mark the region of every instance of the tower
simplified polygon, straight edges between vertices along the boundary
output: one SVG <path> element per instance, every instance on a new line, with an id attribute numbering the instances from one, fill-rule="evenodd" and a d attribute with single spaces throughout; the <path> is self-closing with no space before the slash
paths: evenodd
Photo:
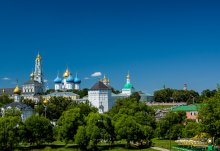
<path id="1" fill-rule="evenodd" d="M 112 94 L 112 90 L 102 82 L 100 81 L 98 81 L 88 92 L 88 99 L 92 105 L 98 109 L 99 113 L 103 113 L 107 112 L 113 107 L 114 101 L 111 95 Z"/>
<path id="2" fill-rule="evenodd" d="M 37 81 L 42 84 L 44 83 L 43 73 L 42 70 L 42 59 L 39 53 L 38 54 L 35 60 L 35 66 L 34 77 L 34 81 Z"/>
<path id="3" fill-rule="evenodd" d="M 131 83 L 131 79 L 129 71 L 128 74 L 126 77 L 126 84 L 125 84 L 123 89 L 122 90 L 122 94 L 126 94 L 126 95 L 130 96 L 135 90 L 132 84 Z"/>

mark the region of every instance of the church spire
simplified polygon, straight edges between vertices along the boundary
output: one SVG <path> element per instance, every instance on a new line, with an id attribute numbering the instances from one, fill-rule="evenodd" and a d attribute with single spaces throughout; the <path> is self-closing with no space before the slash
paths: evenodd
<path id="1" fill-rule="evenodd" d="M 34 76 L 34 80 L 39 82 L 40 83 L 44 83 L 43 75 L 42 66 L 42 59 L 40 54 L 39 51 L 35 61 L 35 65 Z"/>
<path id="2" fill-rule="evenodd" d="M 40 62 L 41 60 L 42 59 L 40 54 L 38 50 L 38 54 L 36 58 L 36 61 Z"/>
<path id="3" fill-rule="evenodd" d="M 127 84 L 131 83 L 130 82 L 131 77 L 130 76 L 130 72 L 128 70 L 127 80 Z"/>

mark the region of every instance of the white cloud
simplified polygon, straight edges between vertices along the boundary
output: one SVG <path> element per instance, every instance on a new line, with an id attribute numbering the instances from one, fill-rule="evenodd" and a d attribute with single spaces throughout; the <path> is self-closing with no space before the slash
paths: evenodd
<path id="1" fill-rule="evenodd" d="M 49 80 L 45 79 L 44 82 L 47 83 L 48 81 Z"/>
<path id="2" fill-rule="evenodd" d="M 91 79 L 88 77 L 83 78 L 86 80 L 87 80 Z"/>
<path id="3" fill-rule="evenodd" d="M 11 79 L 7 77 L 3 77 L 2 80 L 7 81 Z"/>
<path id="4" fill-rule="evenodd" d="M 100 72 L 96 72 L 92 74 L 91 77 L 97 77 L 102 76 L 102 73 Z"/>

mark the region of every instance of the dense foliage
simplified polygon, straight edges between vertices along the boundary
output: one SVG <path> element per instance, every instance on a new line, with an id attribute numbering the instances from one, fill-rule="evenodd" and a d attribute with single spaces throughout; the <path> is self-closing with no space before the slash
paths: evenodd
<path id="1" fill-rule="evenodd" d="M 153 109 L 147 106 L 143 102 L 139 102 L 140 96 L 135 93 L 135 94 L 130 97 L 131 98 L 120 99 L 116 101 L 115 105 L 112 109 L 109 114 L 113 117 L 113 121 L 115 129 L 115 132 L 118 140 L 125 139 L 127 142 L 127 146 L 131 146 L 130 145 L 131 142 L 141 144 L 150 145 L 151 140 L 153 137 L 153 131 L 156 127 L 155 114 Z"/>
<path id="2" fill-rule="evenodd" d="M 5 105 L 13 102 L 14 100 L 8 97 L 10 96 L 3 94 L 4 95 L 0 96 L 0 107 L 4 106 Z"/>
<path id="3" fill-rule="evenodd" d="M 50 122 L 50 120 L 42 116 L 39 116 L 33 115 L 24 122 L 24 125 L 21 126 L 21 128 L 23 132 L 24 139 L 23 141 L 27 142 L 27 143 L 39 145 L 50 142 L 54 141 L 53 140 L 53 126 Z"/>
<path id="4" fill-rule="evenodd" d="M 179 90 L 167 88 L 166 89 L 162 89 L 154 92 L 155 101 L 158 102 L 166 102 L 164 103 L 171 102 L 187 102 L 187 104 L 197 103 L 201 102 L 201 99 L 198 92 L 196 92 L 193 90 L 186 91 L 184 90 Z"/>
<path id="5" fill-rule="evenodd" d="M 184 127 L 184 125 L 183 125 L 186 121 L 186 113 L 181 111 L 182 112 L 171 112 L 169 113 L 157 123 L 157 126 L 156 133 L 159 138 L 166 139 L 177 139 L 177 138 L 182 136 L 182 131 Z"/>
<path id="6" fill-rule="evenodd" d="M 114 106 L 108 113 L 102 114 L 98 113 L 96 108 L 95 108 L 88 102 L 77 102 L 70 99 L 59 97 L 55 97 L 50 99 L 48 104 L 46 104 L 47 108 L 46 113 L 46 119 L 44 113 L 45 105 L 42 100 L 37 104 L 33 104 L 32 100 L 23 100 L 24 103 L 35 106 L 37 114 L 29 118 L 24 122 L 22 122 L 20 116 L 21 112 L 14 108 L 7 110 L 4 117 L 0 117 L 0 150 L 13 150 L 21 143 L 27 143 L 31 145 L 40 145 L 58 140 L 68 143 L 76 143 L 81 150 L 99 150 L 98 145 L 101 142 L 105 142 L 111 145 L 116 141 L 126 140 L 126 147 L 134 146 L 143 147 L 151 146 L 151 139 L 155 137 L 162 139 L 167 139 L 190 138 L 202 133 L 206 133 L 215 139 L 217 144 L 219 142 L 220 134 L 220 90 L 216 91 L 205 90 L 200 97 L 204 99 L 205 101 L 199 112 L 199 119 L 200 123 L 190 120 L 186 120 L 186 112 L 170 112 L 166 114 L 166 116 L 158 121 L 155 120 L 155 111 L 144 103 L 139 101 L 140 97 L 138 93 L 135 93 L 127 98 L 117 100 Z M 183 91 L 177 91 L 170 89 L 164 89 L 163 91 L 157 92 L 157 99 L 165 101 L 168 101 L 171 97 L 175 99 L 180 98 L 184 100 L 191 101 L 191 95 L 193 95 L 196 99 L 198 96 L 196 92 L 192 91 L 187 92 Z M 10 99 L 9 99 L 3 103 L 10 102 Z"/>
<path id="7" fill-rule="evenodd" d="M 204 102 L 204 104 L 200 110 L 200 116 L 201 131 L 208 133 L 214 139 L 219 142 L 220 136 L 220 89 L 218 89 L 218 90 L 214 96 L 208 99 L 208 100 Z"/>
<path id="8" fill-rule="evenodd" d="M 10 116 L 8 117 L 4 117 L 0 118 L 0 150 L 12 150 L 18 145 L 21 140 L 19 128 L 19 124 L 21 124 L 21 119 L 19 117 L 15 116 L 15 117 Z"/>

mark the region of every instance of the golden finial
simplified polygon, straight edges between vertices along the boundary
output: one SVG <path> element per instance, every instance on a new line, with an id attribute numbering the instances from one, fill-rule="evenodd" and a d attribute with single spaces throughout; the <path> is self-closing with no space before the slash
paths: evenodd
<path id="1" fill-rule="evenodd" d="M 71 74 L 68 68 L 68 66 L 65 72 L 64 71 L 63 77 L 66 78 Z"/>
<path id="2" fill-rule="evenodd" d="M 44 106 L 45 105 L 47 105 L 49 101 L 46 99 L 43 101 Z"/>
<path id="3" fill-rule="evenodd" d="M 41 61 L 42 58 L 41 57 L 40 53 L 38 51 L 38 54 L 36 58 L 36 61 Z"/>
<path id="4" fill-rule="evenodd" d="M 106 75 L 104 75 L 103 82 L 107 82 L 107 78 Z"/>

